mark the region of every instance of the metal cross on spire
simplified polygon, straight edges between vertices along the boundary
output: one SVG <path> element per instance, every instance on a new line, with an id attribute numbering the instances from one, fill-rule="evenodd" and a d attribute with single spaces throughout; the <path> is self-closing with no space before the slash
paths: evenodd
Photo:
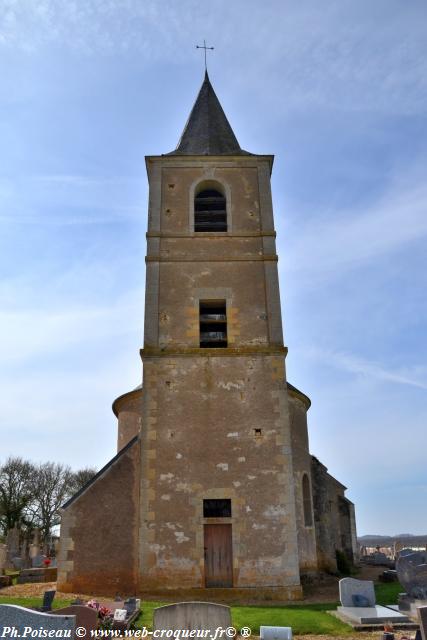
<path id="1" fill-rule="evenodd" d="M 196 45 L 196 48 L 204 49 L 204 55 L 205 67 L 205 71 L 207 71 L 207 64 L 206 51 L 209 50 L 214 50 L 214 47 L 210 47 L 206 46 L 206 42 L 204 39 L 204 45 Z"/>

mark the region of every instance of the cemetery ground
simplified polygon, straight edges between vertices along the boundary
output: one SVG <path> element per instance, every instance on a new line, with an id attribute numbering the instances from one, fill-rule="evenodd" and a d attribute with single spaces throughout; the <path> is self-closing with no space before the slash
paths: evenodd
<path id="1" fill-rule="evenodd" d="M 292 626 L 293 634 L 304 640 L 313 637 L 313 640 L 322 640 L 328 638 L 339 638 L 365 640 L 377 639 L 382 635 L 378 631 L 371 633 L 356 632 L 349 626 L 326 612 L 335 610 L 338 604 L 338 577 L 331 576 L 324 583 L 306 586 L 304 600 L 299 603 L 287 604 L 283 606 L 267 602 L 240 602 L 230 603 L 233 623 L 237 630 L 245 626 L 250 627 L 254 636 L 259 635 L 259 625 L 282 626 Z M 0 591 L 0 604 L 17 604 L 27 607 L 37 607 L 41 605 L 43 591 L 56 587 L 55 583 L 13 585 Z M 399 583 L 375 583 L 377 604 L 392 604 L 397 602 L 398 593 L 403 590 Z M 153 612 L 156 607 L 169 603 L 164 600 L 160 601 L 151 600 L 146 596 L 141 603 L 142 612 L 136 622 L 136 627 L 152 629 Z M 95 597 L 108 605 L 108 599 L 96 594 L 75 594 L 57 593 L 54 602 L 54 608 L 65 607 L 78 596 L 86 600 Z M 356 577 L 364 579 L 376 579 L 381 570 L 380 568 L 366 567 Z M 397 639 L 405 633 L 399 632 L 395 635 Z"/>

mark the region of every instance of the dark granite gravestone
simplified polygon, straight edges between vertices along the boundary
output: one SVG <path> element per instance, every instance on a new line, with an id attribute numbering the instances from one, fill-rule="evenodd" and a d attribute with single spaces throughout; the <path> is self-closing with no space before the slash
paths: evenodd
<path id="1" fill-rule="evenodd" d="M 56 616 L 24 608 L 16 605 L 0 604 L 0 629 L 5 633 L 7 629 L 13 629 L 18 635 L 14 637 L 25 637 L 23 632 L 29 628 L 35 630 L 52 631 L 55 638 L 55 632 L 63 632 L 62 637 L 66 637 L 73 638 L 75 629 L 75 616 Z M 70 632 L 66 636 L 64 632 Z"/>
<path id="2" fill-rule="evenodd" d="M 427 640 L 427 606 L 423 607 L 418 607 L 418 609 L 417 609 L 420 625 L 420 630 L 422 638 L 422 640 Z"/>
<path id="3" fill-rule="evenodd" d="M 51 610 L 52 609 L 52 605 L 56 592 L 56 590 L 49 590 L 44 592 L 43 601 L 41 609 L 41 611 L 46 612 Z"/>
<path id="4" fill-rule="evenodd" d="M 412 598 L 423 600 L 427 600 L 427 552 L 415 552 L 410 549 L 403 549 L 399 554 L 396 564 L 396 568 L 399 581 L 405 589 L 406 593 Z"/>
<path id="5" fill-rule="evenodd" d="M 12 577 L 7 575 L 0 575 L 0 589 L 3 588 L 8 587 L 12 585 Z"/>
<path id="6" fill-rule="evenodd" d="M 114 610 L 120 609 L 126 611 L 126 616 L 124 620 L 114 619 L 113 624 L 113 629 L 123 631 L 129 629 L 132 623 L 139 616 L 140 610 L 140 601 L 135 598 L 136 597 L 131 597 L 125 601 L 115 602 L 114 606 Z M 115 607 L 116 603 L 119 606 Z"/>
<path id="7" fill-rule="evenodd" d="M 98 626 L 98 614 L 97 610 L 83 605 L 71 605 L 61 609 L 56 609 L 51 612 L 51 615 L 67 616 L 72 615 L 76 617 L 76 628 L 82 628 L 86 630 L 86 636 L 90 637 L 90 631 L 95 631 Z"/>

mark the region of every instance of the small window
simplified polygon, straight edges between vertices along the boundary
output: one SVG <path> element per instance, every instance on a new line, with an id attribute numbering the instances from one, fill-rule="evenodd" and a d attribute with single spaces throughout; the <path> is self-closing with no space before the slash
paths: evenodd
<path id="1" fill-rule="evenodd" d="M 227 347 L 227 329 L 226 300 L 218 300 L 214 301 L 200 301 L 200 348 L 223 348 Z"/>
<path id="2" fill-rule="evenodd" d="M 313 522 L 312 521 L 311 494 L 310 489 L 310 483 L 307 474 L 304 474 L 302 481 L 303 504 L 304 520 L 304 525 L 308 527 L 308 526 L 312 526 Z"/>
<path id="3" fill-rule="evenodd" d="M 196 195 L 194 203 L 194 228 L 195 232 L 227 232 L 227 227 L 226 199 L 219 191 L 212 189 L 205 189 Z"/>
<path id="4" fill-rule="evenodd" d="M 231 499 L 203 499 L 203 517 L 207 518 L 212 517 L 231 517 Z"/>

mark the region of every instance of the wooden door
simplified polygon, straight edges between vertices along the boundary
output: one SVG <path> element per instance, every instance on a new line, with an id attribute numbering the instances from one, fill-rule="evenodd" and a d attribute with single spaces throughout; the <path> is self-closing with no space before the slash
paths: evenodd
<path id="1" fill-rule="evenodd" d="M 205 576 L 205 587 L 233 587 L 232 543 L 232 524 L 204 524 L 204 531 Z"/>

